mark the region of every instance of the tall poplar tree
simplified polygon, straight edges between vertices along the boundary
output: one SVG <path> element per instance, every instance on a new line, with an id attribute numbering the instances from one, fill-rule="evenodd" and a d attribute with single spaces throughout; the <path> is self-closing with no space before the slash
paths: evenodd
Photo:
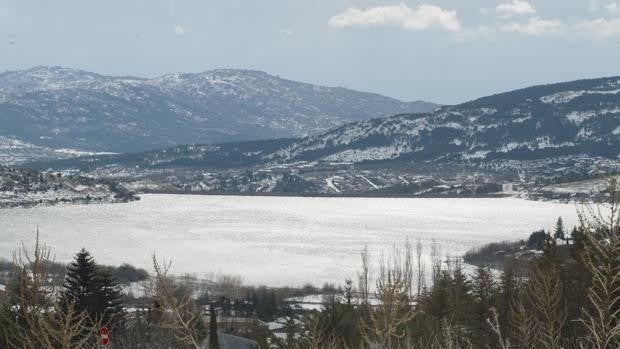
<path id="1" fill-rule="evenodd" d="M 215 308 L 213 304 L 211 304 L 209 310 L 210 315 L 209 328 L 208 341 L 209 345 L 209 349 L 220 349 L 218 334 L 217 320 L 217 316 Z"/>

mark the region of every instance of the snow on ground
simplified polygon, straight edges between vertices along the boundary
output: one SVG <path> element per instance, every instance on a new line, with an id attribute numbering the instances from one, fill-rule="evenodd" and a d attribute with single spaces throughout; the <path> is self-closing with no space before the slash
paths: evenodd
<path id="1" fill-rule="evenodd" d="M 405 185 L 409 185 L 411 183 L 408 180 L 401 175 L 402 176 L 398 176 L 398 177 Z"/>
<path id="2" fill-rule="evenodd" d="M 334 180 L 338 179 L 343 180 L 344 178 L 340 176 L 334 176 L 330 177 L 325 179 L 325 180 L 328 187 L 329 188 L 333 190 L 337 193 L 339 193 L 341 192 L 339 188 L 335 185 Z"/>
<path id="3" fill-rule="evenodd" d="M 103 152 L 95 152 L 65 148 L 57 149 L 45 147 L 22 141 L 18 139 L 0 136 L 0 164 L 9 165 L 22 163 L 33 160 L 40 160 L 61 159 L 81 156 L 104 155 L 114 154 L 115 153 Z"/>
<path id="4" fill-rule="evenodd" d="M 560 92 L 550 95 L 541 97 L 540 100 L 544 103 L 549 103 L 558 104 L 567 103 L 571 101 L 584 95 L 591 94 L 599 94 L 603 95 L 614 94 L 620 94 L 620 89 L 616 89 L 614 90 L 590 90 L 570 91 L 566 91 Z"/>
<path id="5" fill-rule="evenodd" d="M 38 225 L 42 240 L 52 248 L 58 261 L 68 262 L 79 249 L 84 247 L 91 251 L 98 262 L 109 265 L 128 263 L 151 271 L 151 256 L 155 251 L 158 257 L 172 260 L 171 272 L 177 274 L 192 273 L 199 277 L 214 274 L 231 274 L 241 276 L 245 283 L 275 286 L 332 283 L 343 285 L 345 278 L 355 278 L 360 264 L 360 252 L 367 244 L 374 263 L 382 252 L 389 253 L 394 244 L 402 244 L 405 240 L 422 242 L 427 260 L 434 239 L 445 253 L 460 255 L 473 247 L 499 240 L 527 238 L 531 232 L 542 228 L 552 229 L 558 216 L 562 216 L 568 227 L 576 224 L 576 205 L 531 201 L 514 198 L 453 199 L 260 197 L 175 195 L 143 195 L 142 200 L 125 204 L 70 206 L 0 209 L 0 257 L 10 258 L 12 252 L 18 248 L 21 241 L 31 246 Z"/>
<path id="6" fill-rule="evenodd" d="M 591 111 L 582 112 L 580 111 L 575 111 L 566 115 L 566 118 L 571 121 L 577 125 L 579 125 L 590 118 L 597 115 L 597 112 Z"/>
<path id="7" fill-rule="evenodd" d="M 364 175 L 360 175 L 358 176 L 364 180 L 375 189 L 380 189 L 380 187 L 374 183 L 365 176 Z"/>
<path id="8" fill-rule="evenodd" d="M 346 299 L 343 294 L 333 295 L 329 295 L 315 294 L 301 297 L 293 297 L 285 299 L 285 301 L 289 302 L 295 307 L 301 309 L 310 311 L 313 310 L 319 310 L 323 309 L 325 304 L 331 303 L 330 298 L 334 298 L 342 303 L 346 303 Z M 376 293 L 370 292 L 368 300 L 368 304 L 373 305 L 379 305 L 380 303 L 376 297 Z M 354 294 L 351 300 L 353 304 L 360 304 L 361 300 L 358 296 Z M 426 281 L 430 283 L 430 279 Z"/>
<path id="9" fill-rule="evenodd" d="M 123 291 L 124 293 L 132 296 L 138 298 L 147 296 L 149 293 L 149 287 L 150 285 L 148 281 L 142 281 L 138 282 L 133 282 L 128 284 L 124 284 L 122 285 Z"/>
<path id="10" fill-rule="evenodd" d="M 356 162 L 371 160 L 380 160 L 397 158 L 401 153 L 410 151 L 411 147 L 396 145 L 391 146 L 373 147 L 362 149 L 348 149 L 338 153 L 328 156 L 323 159 L 326 161 Z"/>
<path id="11" fill-rule="evenodd" d="M 572 193 L 587 194 L 599 192 L 606 188 L 606 184 L 603 180 L 599 179 L 594 179 L 592 180 L 587 180 L 575 182 L 565 183 L 547 186 L 543 188 L 545 190 L 558 193 Z M 617 178 L 620 180 L 620 177 Z"/>
<path id="12" fill-rule="evenodd" d="M 478 151 L 471 153 L 463 153 L 462 156 L 463 159 L 481 159 L 485 158 L 488 153 L 490 153 L 490 151 L 488 151 L 478 150 Z"/>

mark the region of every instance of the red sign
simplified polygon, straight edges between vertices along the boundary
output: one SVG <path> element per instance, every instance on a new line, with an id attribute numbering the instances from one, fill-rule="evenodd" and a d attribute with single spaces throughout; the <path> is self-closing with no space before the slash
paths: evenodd
<path id="1" fill-rule="evenodd" d="M 99 334 L 100 332 L 100 344 L 103 346 L 108 346 L 109 342 L 109 332 L 108 328 L 104 326 L 104 327 L 101 328 Z"/>

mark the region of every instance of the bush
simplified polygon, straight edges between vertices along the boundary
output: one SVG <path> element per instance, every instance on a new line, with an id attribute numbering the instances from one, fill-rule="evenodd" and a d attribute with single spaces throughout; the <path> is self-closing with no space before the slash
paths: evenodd
<path id="1" fill-rule="evenodd" d="M 116 278 L 119 283 L 124 284 L 128 284 L 133 282 L 137 282 L 146 280 L 150 276 L 146 270 L 139 268 L 133 266 L 125 263 L 117 267 L 109 266 L 103 266 L 102 268 L 108 269 Z"/>
<path id="2" fill-rule="evenodd" d="M 466 252 L 463 258 L 464 262 L 473 265 L 502 265 L 506 256 L 511 256 L 518 252 L 524 244 L 524 241 L 506 241 L 494 243 L 490 243 L 478 248 Z"/>
<path id="3" fill-rule="evenodd" d="M 542 250 L 543 248 L 548 235 L 544 230 L 540 230 L 540 231 L 533 232 L 528 239 L 526 246 L 529 249 Z"/>

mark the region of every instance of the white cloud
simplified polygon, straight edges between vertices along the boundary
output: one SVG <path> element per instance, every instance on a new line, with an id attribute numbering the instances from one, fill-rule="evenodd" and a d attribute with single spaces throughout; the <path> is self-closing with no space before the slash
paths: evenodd
<path id="1" fill-rule="evenodd" d="M 279 35 L 285 36 L 289 36 L 293 35 L 293 31 L 291 29 L 287 28 L 282 28 L 284 29 L 279 29 L 276 33 Z"/>
<path id="2" fill-rule="evenodd" d="M 543 36 L 560 35 L 565 32 L 565 23 L 559 20 L 549 20 L 536 17 L 530 19 L 525 23 L 511 23 L 499 26 L 499 29 L 504 32 L 512 32 L 535 36 Z"/>
<path id="3" fill-rule="evenodd" d="M 620 5 L 619 5 L 615 2 L 613 2 L 606 6 L 605 9 L 609 12 L 613 14 L 620 13 Z"/>
<path id="4" fill-rule="evenodd" d="M 450 11 L 434 5 L 424 4 L 414 9 L 401 2 L 400 4 L 368 8 L 363 10 L 355 7 L 350 7 L 344 12 L 330 18 L 329 25 L 336 28 L 374 26 L 395 26 L 404 28 L 410 30 L 425 30 L 433 28 L 440 28 L 449 31 L 457 32 L 461 30 L 461 25 L 454 10 Z"/>
<path id="5" fill-rule="evenodd" d="M 535 14 L 536 10 L 533 5 L 526 1 L 520 0 L 513 0 L 510 2 L 500 4 L 495 8 L 495 12 L 503 16 L 508 17 L 515 15 L 524 15 Z"/>
<path id="6" fill-rule="evenodd" d="M 175 29 L 175 33 L 178 35 L 183 35 L 185 33 L 185 29 L 180 25 L 177 25 Z"/>
<path id="7" fill-rule="evenodd" d="M 587 20 L 583 20 L 575 24 L 574 28 L 577 33 L 586 35 L 597 39 L 620 38 L 620 18 L 609 19 L 603 18 L 597 18 L 599 19 Z"/>

